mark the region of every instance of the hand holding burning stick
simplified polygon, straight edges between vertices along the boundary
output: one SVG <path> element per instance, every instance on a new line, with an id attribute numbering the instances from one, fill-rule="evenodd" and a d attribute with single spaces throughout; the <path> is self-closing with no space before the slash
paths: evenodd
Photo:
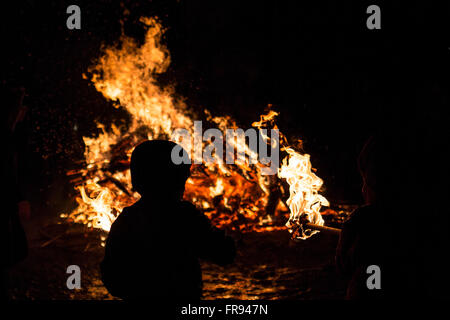
<path id="1" fill-rule="evenodd" d="M 302 155 L 291 148 L 284 148 L 288 155 L 283 161 L 278 173 L 278 176 L 285 179 L 289 185 L 290 196 L 286 202 L 291 212 L 289 219 L 286 225 L 292 234 L 292 238 L 296 240 L 304 240 L 321 231 L 326 231 L 336 233 L 340 233 L 339 229 L 332 228 L 324 226 L 324 221 L 320 213 L 321 206 L 329 206 L 328 200 L 318 193 L 323 183 L 322 179 L 315 175 L 312 169 L 310 159 L 308 154 Z"/>
<path id="2" fill-rule="evenodd" d="M 294 240 L 298 239 L 302 239 L 301 236 L 304 235 L 307 237 L 311 236 L 314 232 L 320 231 L 333 234 L 340 235 L 342 229 L 330 227 L 323 225 L 321 225 L 310 223 L 306 215 L 302 215 L 299 220 L 300 222 L 297 229 L 293 229 L 292 236 Z"/>

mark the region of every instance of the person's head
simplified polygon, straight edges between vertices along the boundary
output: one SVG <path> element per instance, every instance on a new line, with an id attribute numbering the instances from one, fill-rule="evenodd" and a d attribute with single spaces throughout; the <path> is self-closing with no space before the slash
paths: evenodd
<path id="1" fill-rule="evenodd" d="M 133 188 L 143 197 L 153 198 L 157 199 L 162 198 L 180 199 L 184 192 L 185 183 L 190 174 L 190 165 L 186 164 L 174 164 L 171 157 L 172 151 L 177 144 L 166 140 L 151 140 L 140 143 L 132 152 L 130 166 L 131 176 Z"/>
<path id="2" fill-rule="evenodd" d="M 367 140 L 358 157 L 358 166 L 363 182 L 362 192 L 366 203 L 369 204 L 383 202 L 387 203 L 392 200 L 399 197 L 399 193 L 409 188 L 409 182 L 408 167 L 411 157 L 408 134 L 395 129 L 388 128 L 378 132 Z"/>
<path id="3" fill-rule="evenodd" d="M 377 182 L 376 175 L 377 151 L 376 153 L 377 139 L 373 136 L 367 140 L 362 149 L 358 157 L 358 168 L 363 181 L 362 192 L 364 198 L 365 204 L 371 204 L 375 202 L 376 198 Z"/>
<path id="4" fill-rule="evenodd" d="M 418 144 L 415 136 L 411 130 L 404 129 L 402 126 L 393 124 L 377 130 L 372 137 L 369 138 L 362 149 L 358 158 L 358 167 L 363 180 L 363 188 L 362 192 L 367 203 L 385 204 L 389 206 L 406 204 L 404 199 L 422 187 L 419 183 L 417 187 L 417 181 L 416 170 L 423 168 L 425 171 L 428 166 L 425 161 L 426 157 L 420 150 L 421 146 Z"/>

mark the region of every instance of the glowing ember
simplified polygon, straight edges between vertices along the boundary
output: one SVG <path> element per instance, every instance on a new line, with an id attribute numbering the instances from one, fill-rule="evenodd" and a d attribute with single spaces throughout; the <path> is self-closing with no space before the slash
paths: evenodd
<path id="1" fill-rule="evenodd" d="M 156 20 L 147 18 L 140 19 L 148 30 L 143 45 L 139 45 L 132 39 L 122 36 L 120 46 L 106 48 L 96 65 L 89 69 L 90 78 L 96 89 L 108 99 L 125 108 L 131 116 L 131 123 L 127 129 L 113 127 L 109 132 L 99 123 L 102 132 L 97 138 L 84 137 L 86 166 L 80 170 L 67 173 L 76 176 L 74 181 L 79 194 L 77 198 L 78 207 L 69 214 L 62 214 L 61 217 L 108 231 L 112 223 L 123 209 L 139 199 L 139 195 L 132 190 L 128 166 L 131 152 L 138 143 L 147 139 L 169 139 L 174 129 L 183 128 L 192 133 L 196 116 L 189 111 L 184 102 L 176 98 L 172 89 L 160 87 L 155 79 L 156 75 L 166 71 L 170 63 L 169 51 L 161 43 L 162 27 Z M 246 159 L 230 166 L 221 162 L 193 165 L 192 176 L 187 180 L 184 198 L 203 210 L 216 226 L 245 231 L 264 231 L 285 228 L 274 223 L 276 217 L 287 219 L 287 209 L 277 197 L 274 212 L 268 212 L 267 207 L 270 201 L 270 191 L 274 186 L 279 189 L 278 182 L 273 177 L 261 175 L 261 165 L 249 164 L 248 160 L 256 155 L 247 145 L 244 149 Z M 322 205 L 328 205 L 327 199 L 317 194 L 323 182 L 312 172 L 308 155 L 302 155 L 287 147 L 288 159 L 284 159 L 278 177 L 286 179 L 290 187 L 290 196 L 287 202 L 291 210 L 291 215 L 287 226 L 292 229 L 302 214 L 306 214 L 312 223 L 324 224 L 319 211 Z M 237 128 L 235 121 L 229 117 L 214 117 L 205 110 L 206 121 L 221 130 Z M 271 111 L 266 115 L 261 116 L 261 120 L 252 125 L 259 128 L 269 125 L 271 129 L 276 127 L 274 120 L 278 113 Z M 272 143 L 268 137 L 264 136 L 266 143 Z"/>

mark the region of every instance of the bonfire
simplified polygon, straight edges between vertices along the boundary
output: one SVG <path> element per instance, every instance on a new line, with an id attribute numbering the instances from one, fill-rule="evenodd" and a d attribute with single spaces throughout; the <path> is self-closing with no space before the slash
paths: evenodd
<path id="1" fill-rule="evenodd" d="M 192 133 L 194 129 L 194 121 L 199 120 L 223 131 L 238 127 L 237 122 L 229 116 L 212 115 L 207 109 L 200 114 L 193 111 L 176 93 L 172 87 L 162 87 L 156 80 L 157 76 L 165 72 L 170 64 L 170 54 L 160 40 L 165 30 L 155 18 L 141 18 L 146 30 L 144 43 L 139 44 L 133 39 L 123 35 L 117 45 L 105 48 L 98 59 L 83 76 L 90 81 L 100 93 L 117 107 L 124 107 L 128 112 L 132 121 L 126 128 L 113 126 L 109 131 L 101 123 L 97 124 L 102 133 L 95 137 L 83 137 L 85 145 L 85 167 L 68 171 L 78 192 L 76 209 L 69 213 L 62 213 L 61 217 L 77 223 L 83 223 L 89 227 L 109 231 L 111 225 L 124 208 L 137 201 L 140 197 L 132 188 L 128 166 L 131 153 L 135 146 L 146 139 L 172 139 L 172 131 L 182 128 Z M 185 200 L 190 201 L 206 214 L 213 224 L 219 227 L 242 232 L 279 230 L 286 228 L 298 239 L 306 239 L 318 231 L 298 227 L 305 222 L 320 226 L 325 224 L 320 212 L 322 206 L 329 206 L 327 199 L 319 193 L 324 182 L 314 173 L 309 155 L 288 144 L 288 139 L 280 132 L 280 152 L 285 155 L 276 175 L 264 175 L 260 164 L 249 163 L 253 150 L 245 148 L 246 161 L 227 164 L 221 162 L 193 164 L 192 174 L 186 184 Z M 270 109 L 251 125 L 258 129 L 278 129 L 276 122 L 277 112 Z M 272 143 L 269 137 L 265 137 L 268 144 Z"/>

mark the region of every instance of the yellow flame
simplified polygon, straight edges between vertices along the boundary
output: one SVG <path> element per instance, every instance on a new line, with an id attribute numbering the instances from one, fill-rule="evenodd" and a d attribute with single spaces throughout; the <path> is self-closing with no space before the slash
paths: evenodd
<path id="1" fill-rule="evenodd" d="M 76 187 L 80 194 L 77 198 L 78 207 L 69 214 L 61 214 L 61 217 L 108 231 L 114 221 L 123 209 L 139 199 L 139 195 L 132 191 L 130 175 L 128 168 L 132 148 L 144 139 L 169 138 L 174 129 L 183 128 L 192 133 L 194 120 L 185 103 L 175 97 L 173 90 L 167 87 L 161 88 L 154 77 L 166 71 L 170 63 L 170 55 L 166 47 L 160 43 L 164 28 L 154 19 L 148 18 L 141 19 L 147 30 L 145 40 L 141 46 L 132 39 L 122 35 L 120 47 L 107 47 L 94 66 L 89 69 L 90 78 L 96 89 L 108 99 L 125 108 L 131 116 L 131 123 L 125 131 L 113 126 L 109 132 L 101 124 L 97 125 L 103 131 L 96 137 L 84 137 L 86 166 L 80 170 L 69 173 L 78 175 Z M 204 210 L 206 214 L 216 226 L 230 226 L 235 229 L 255 231 L 280 229 L 284 227 L 271 226 L 273 218 L 266 215 L 265 210 L 269 196 L 269 178 L 261 174 L 259 166 L 246 163 L 227 165 L 222 162 L 203 164 L 201 170 L 194 169 L 186 184 L 185 198 Z M 292 225 L 301 214 L 306 213 L 313 223 L 323 223 L 319 212 L 320 206 L 327 203 L 326 199 L 318 194 L 322 181 L 312 173 L 308 155 L 301 155 L 289 147 L 289 160 L 284 159 L 278 174 L 290 184 L 290 197 L 288 201 L 291 212 L 288 226 Z M 206 110 L 206 118 L 224 132 L 226 129 L 237 128 L 236 122 L 228 116 L 214 117 Z M 270 122 L 272 128 L 276 128 L 275 117 L 279 114 L 270 110 L 267 115 L 261 115 L 260 121 L 253 124 L 257 129 Z M 122 165 L 121 169 L 111 169 L 110 165 L 117 150 L 124 156 L 119 161 Z M 245 145 L 245 155 L 255 157 L 255 152 Z M 145 128 L 146 136 L 142 137 L 142 128 Z M 243 217 L 248 223 L 241 223 Z M 269 137 L 263 137 L 269 142 Z"/>
<path id="2" fill-rule="evenodd" d="M 329 206 L 327 199 L 318 193 L 323 183 L 321 179 L 313 173 L 309 154 L 302 155 L 291 148 L 286 148 L 286 152 L 288 153 L 288 157 L 284 158 L 278 174 L 280 178 L 285 178 L 290 188 L 290 197 L 286 200 L 291 212 L 289 219 L 286 225 L 291 233 L 301 225 L 301 218 L 305 217 L 311 223 L 319 225 L 323 225 L 324 221 L 320 213 L 321 206 Z M 301 234 L 296 238 L 305 239 L 318 231 L 313 231 L 309 234 Z"/>

